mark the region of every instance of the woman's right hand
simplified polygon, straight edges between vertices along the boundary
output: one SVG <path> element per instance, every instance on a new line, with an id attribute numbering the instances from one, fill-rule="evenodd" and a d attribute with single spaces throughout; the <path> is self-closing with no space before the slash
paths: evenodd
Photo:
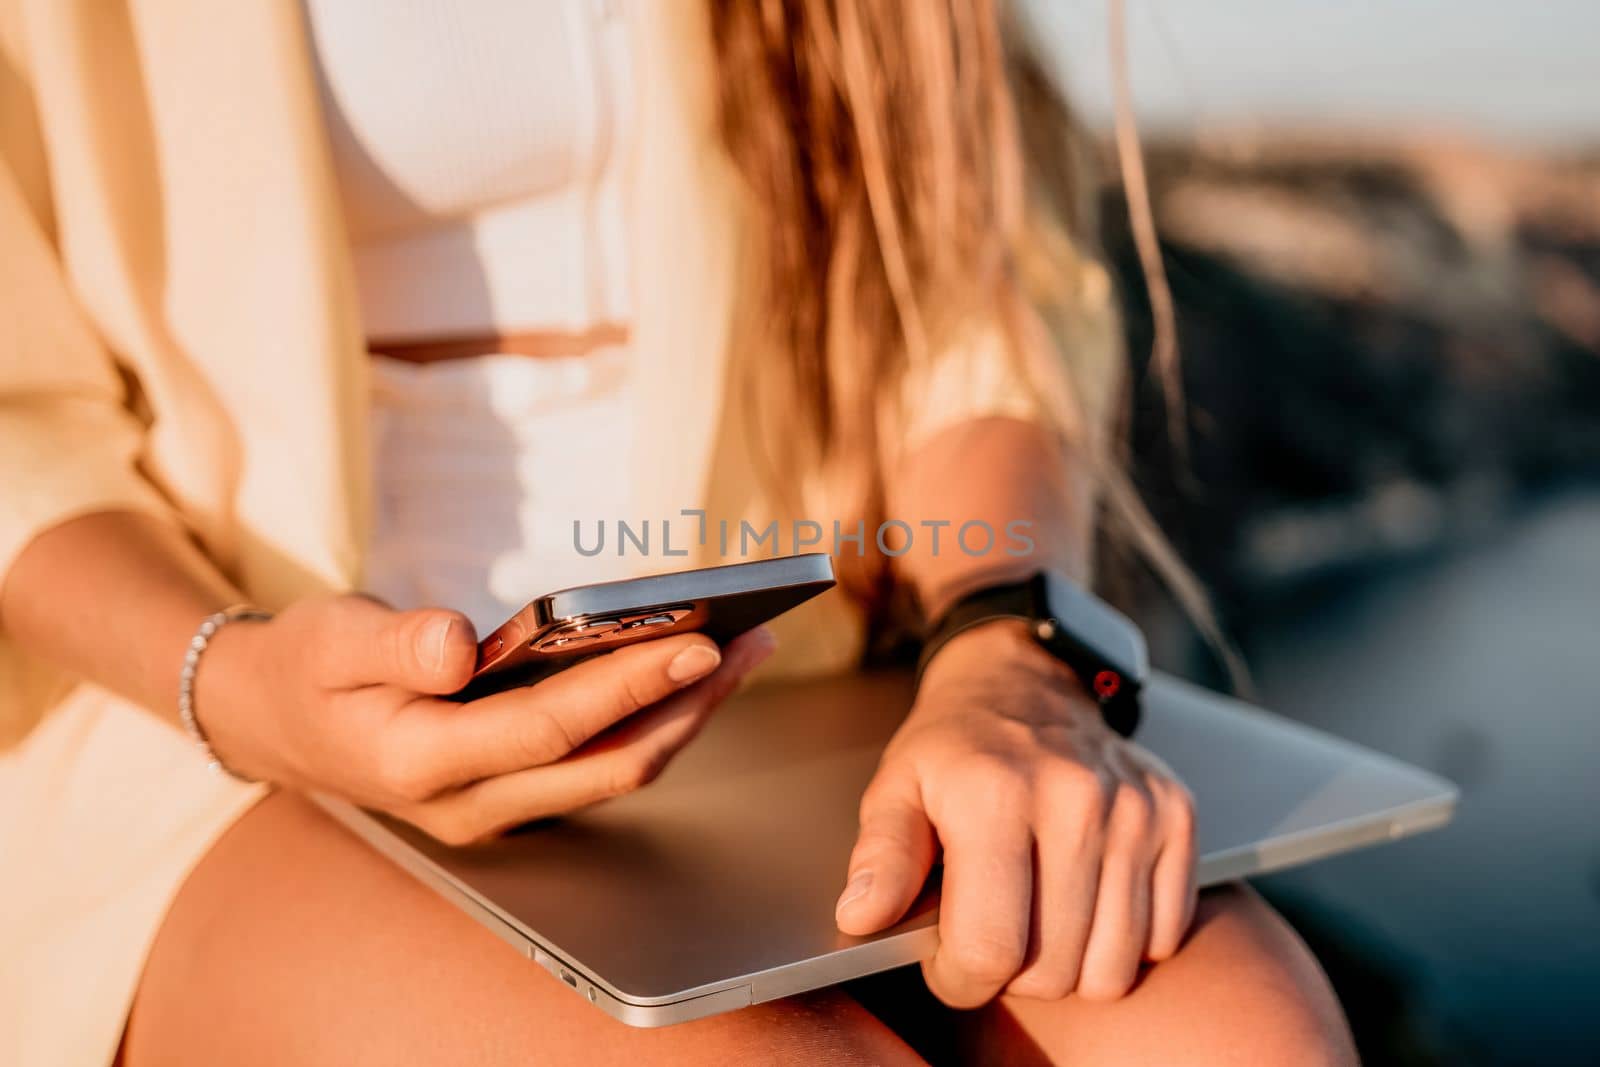
<path id="1" fill-rule="evenodd" d="M 461 704 L 440 698 L 465 686 L 476 663 L 476 634 L 465 616 L 442 608 L 396 612 L 364 596 L 308 598 L 266 622 L 236 622 L 219 631 L 201 662 L 195 689 L 196 713 L 219 759 L 240 774 L 289 787 L 327 792 L 398 817 L 451 844 L 484 840 L 523 822 L 570 811 L 638 788 L 654 778 L 746 674 L 775 647 L 770 632 L 760 628 L 730 643 L 723 652 L 703 635 L 679 635 L 641 643 L 586 660 L 542 681 Z"/>

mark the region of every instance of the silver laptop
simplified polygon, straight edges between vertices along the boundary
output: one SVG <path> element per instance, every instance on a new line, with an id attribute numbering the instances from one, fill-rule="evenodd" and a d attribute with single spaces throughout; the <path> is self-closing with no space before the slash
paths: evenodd
<path id="1" fill-rule="evenodd" d="M 635 1027 L 667 1025 L 768 1001 L 910 963 L 931 955 L 936 943 L 937 893 L 931 887 L 901 924 L 870 938 L 839 934 L 832 918 L 856 831 L 856 806 L 883 744 L 910 703 L 909 681 L 892 674 L 750 690 L 729 704 L 651 787 L 568 818 L 537 824 L 486 846 L 454 850 L 405 825 L 329 800 L 323 805 L 356 833 L 604 1011 Z M 1448 782 L 1403 763 L 1170 678 L 1157 675 L 1148 690 L 1139 740 L 1173 766 L 1197 798 L 1201 886 L 1257 874 L 1438 827 L 1450 819 L 1457 792 Z"/>

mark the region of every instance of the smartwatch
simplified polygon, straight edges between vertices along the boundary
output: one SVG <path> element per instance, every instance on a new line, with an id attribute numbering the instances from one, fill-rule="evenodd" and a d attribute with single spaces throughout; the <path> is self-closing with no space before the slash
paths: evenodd
<path id="1" fill-rule="evenodd" d="M 939 649 L 962 631 L 999 618 L 1024 620 L 1039 644 L 1076 674 L 1097 702 L 1109 727 L 1124 738 L 1132 735 L 1140 718 L 1140 693 L 1149 675 L 1148 654 L 1143 634 L 1129 618 L 1065 576 L 1044 570 L 1021 582 L 987 587 L 969 594 L 954 604 L 928 633 L 918 664 L 918 679 Z"/>

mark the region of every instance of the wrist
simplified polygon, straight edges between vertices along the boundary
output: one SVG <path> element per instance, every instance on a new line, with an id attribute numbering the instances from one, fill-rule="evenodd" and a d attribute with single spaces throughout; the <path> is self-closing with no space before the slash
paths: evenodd
<path id="1" fill-rule="evenodd" d="M 261 639 L 270 623 L 266 618 L 244 617 L 231 620 L 212 633 L 197 661 L 190 692 L 192 718 L 213 759 L 235 777 L 263 780 L 269 776 L 258 764 L 251 734 L 262 718 L 256 711 L 254 698 L 264 691 L 261 679 Z"/>
<path id="2" fill-rule="evenodd" d="M 1001 617 L 973 625 L 950 638 L 928 659 L 923 668 L 922 685 L 939 684 L 942 679 L 950 675 L 970 676 L 974 673 L 1001 670 L 1037 673 L 1041 671 L 1053 674 L 1063 672 L 1070 676 L 1072 672 L 1038 643 L 1027 620 Z"/>
<path id="3" fill-rule="evenodd" d="M 1012 658 L 1025 646 L 1032 664 L 1054 661 L 1036 681 L 1080 690 L 1098 706 L 1108 726 L 1123 737 L 1132 736 L 1139 719 L 1139 692 L 1148 674 L 1148 659 L 1143 635 L 1131 620 L 1071 579 L 1057 572 L 1040 570 L 1024 581 L 976 590 L 951 607 L 930 629 L 918 665 L 919 680 L 936 659 L 954 660 L 973 657 L 973 649 L 984 649 L 990 656 Z M 1012 623 L 1010 630 L 995 626 L 983 637 L 967 641 L 964 656 L 943 657 L 944 648 L 970 631 L 1002 622 Z"/>
<path id="4" fill-rule="evenodd" d="M 1031 679 L 1086 699 L 1073 701 L 1073 705 L 1096 718 L 1101 717 L 1098 707 L 1077 673 L 1039 644 L 1029 621 L 1010 618 L 998 618 L 969 628 L 952 637 L 928 660 L 918 689 L 944 685 L 951 680 L 969 679 L 1001 671 L 1019 679 Z"/>

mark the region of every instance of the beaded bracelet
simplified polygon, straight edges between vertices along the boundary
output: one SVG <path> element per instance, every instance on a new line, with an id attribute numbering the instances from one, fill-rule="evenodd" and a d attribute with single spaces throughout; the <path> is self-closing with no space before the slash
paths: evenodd
<path id="1" fill-rule="evenodd" d="M 266 621 L 272 617 L 270 613 L 249 605 L 237 605 L 215 613 L 204 620 L 189 643 L 180 676 L 178 702 L 179 716 L 183 728 L 205 756 L 211 769 L 228 775 L 239 781 L 249 783 L 253 780 L 232 770 L 219 759 L 196 715 L 194 695 L 195 681 L 201 658 L 215 634 L 227 624 L 239 621 Z"/>

